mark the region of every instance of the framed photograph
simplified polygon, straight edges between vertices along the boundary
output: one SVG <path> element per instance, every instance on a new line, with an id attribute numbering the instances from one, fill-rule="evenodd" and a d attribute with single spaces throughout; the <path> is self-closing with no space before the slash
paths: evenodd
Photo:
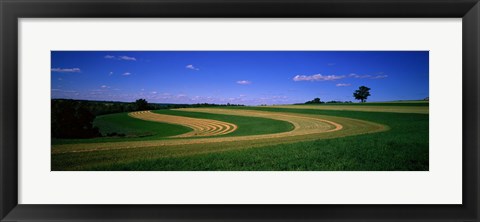
<path id="1" fill-rule="evenodd" d="M 166 1 L 162 0 L 120 1 L 62 0 L 14 1 L 3 0 L 1 4 L 1 99 L 0 126 L 1 156 L 0 213 L 1 221 L 96 221 L 100 220 L 217 221 L 366 221 L 479 221 L 478 93 L 480 4 L 475 0 L 453 1 L 435 0 L 395 1 L 388 0 L 372 1 L 323 0 L 303 1 L 280 0 L 266 1 Z"/>

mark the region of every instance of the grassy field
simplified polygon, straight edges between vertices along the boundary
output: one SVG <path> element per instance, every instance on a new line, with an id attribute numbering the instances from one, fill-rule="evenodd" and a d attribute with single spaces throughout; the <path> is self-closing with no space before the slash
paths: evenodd
<path id="1" fill-rule="evenodd" d="M 70 140 L 52 146 L 52 170 L 226 170 L 259 170 L 276 171 L 281 170 L 350 171 L 377 170 L 381 171 L 428 170 L 428 157 L 429 153 L 428 138 L 428 103 L 417 103 L 420 105 L 366 105 L 380 110 L 372 111 L 361 106 L 349 105 L 353 107 L 361 107 L 354 110 L 343 110 L 342 106 L 336 105 L 340 110 L 317 108 L 331 105 L 302 105 L 290 107 L 283 106 L 275 107 L 232 107 L 217 109 L 160 110 L 155 113 L 223 121 L 238 125 L 238 129 L 229 134 L 213 137 L 185 139 L 172 139 L 168 137 L 176 133 L 180 134 L 189 131 L 182 126 L 146 121 L 130 118 L 125 114 L 106 115 L 95 121 L 103 132 L 121 131 L 135 135 L 148 135 L 144 137 L 118 138 L 101 138 L 88 140 L 88 144 Z M 383 107 L 397 107 L 402 112 L 394 112 Z M 123 124 L 122 121 L 132 121 L 142 125 L 139 129 L 135 123 Z M 158 129 L 162 129 L 156 135 L 145 134 Z M 151 128 L 142 126 L 147 123 L 151 124 Z M 405 107 L 414 107 L 409 111 Z M 258 117 L 247 116 L 254 114 Z"/>

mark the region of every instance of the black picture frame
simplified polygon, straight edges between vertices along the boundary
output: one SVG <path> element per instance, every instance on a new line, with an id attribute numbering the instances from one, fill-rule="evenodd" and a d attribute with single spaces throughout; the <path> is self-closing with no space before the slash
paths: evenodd
<path id="1" fill-rule="evenodd" d="M 255 0 L 124 0 L 112 1 L 106 0 L 0 0 L 1 30 L 0 43 L 1 47 L 0 102 L 0 215 L 1 221 L 148 221 L 154 220 L 166 221 L 341 221 L 479 221 L 479 193 L 479 106 L 479 75 L 480 5 L 477 0 Z M 463 205 L 457 205 L 30 205 L 18 204 L 18 140 L 18 81 L 17 77 L 18 51 L 18 18 L 75 18 L 77 17 L 96 18 L 170 17 L 200 17 L 223 18 L 229 17 L 288 18 L 299 17 L 308 18 L 312 17 L 427 18 L 438 18 L 451 17 L 462 18 L 463 52 L 463 99 Z"/>

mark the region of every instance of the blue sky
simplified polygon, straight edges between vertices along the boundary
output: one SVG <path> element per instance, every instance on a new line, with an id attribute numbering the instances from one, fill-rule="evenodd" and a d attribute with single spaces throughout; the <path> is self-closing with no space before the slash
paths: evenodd
<path id="1" fill-rule="evenodd" d="M 53 98 L 117 101 L 131 102 L 142 97 L 153 103 L 230 103 L 250 105 L 269 104 L 283 104 L 302 103 L 317 97 L 324 101 L 336 100 L 357 102 L 352 95 L 353 91 L 363 85 L 371 88 L 371 95 L 367 101 L 419 100 L 429 96 L 429 51 L 51 51 L 51 94 Z"/>

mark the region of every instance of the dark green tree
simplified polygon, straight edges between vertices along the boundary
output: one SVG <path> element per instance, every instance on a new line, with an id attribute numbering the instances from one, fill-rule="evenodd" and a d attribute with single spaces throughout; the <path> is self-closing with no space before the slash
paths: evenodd
<path id="1" fill-rule="evenodd" d="M 370 93 L 370 88 L 369 88 L 365 86 L 360 86 L 359 89 L 354 91 L 353 95 L 356 100 L 361 100 L 362 103 L 364 103 L 371 94 Z"/>
<path id="2" fill-rule="evenodd" d="M 135 106 L 137 111 L 141 111 L 150 109 L 149 108 L 149 105 L 147 101 L 144 99 L 137 99 L 135 102 Z"/>

